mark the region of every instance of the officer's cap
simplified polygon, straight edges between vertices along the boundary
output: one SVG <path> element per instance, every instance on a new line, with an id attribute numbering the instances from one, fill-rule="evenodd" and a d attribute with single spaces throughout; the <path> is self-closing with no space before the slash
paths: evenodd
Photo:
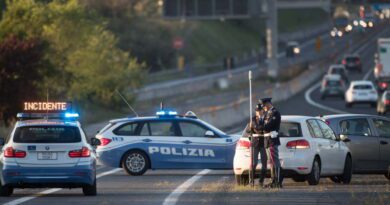
<path id="1" fill-rule="evenodd" d="M 263 105 L 266 103 L 271 103 L 272 98 L 263 98 L 259 100 L 259 103 Z"/>

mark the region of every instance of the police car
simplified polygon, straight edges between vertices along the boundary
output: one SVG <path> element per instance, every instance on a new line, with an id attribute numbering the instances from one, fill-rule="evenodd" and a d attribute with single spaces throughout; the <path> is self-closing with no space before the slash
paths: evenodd
<path id="1" fill-rule="evenodd" d="M 230 136 L 211 125 L 197 118 L 193 112 L 189 112 L 183 116 L 178 115 L 176 111 L 161 110 L 156 113 L 156 116 L 127 118 L 113 120 L 97 134 L 96 138 L 100 139 L 102 143 L 97 149 L 99 160 L 102 164 L 112 167 L 123 167 L 126 172 L 130 175 L 142 175 L 149 169 L 229 169 L 233 168 L 233 160 L 235 149 L 235 145 L 240 136 Z"/>
<path id="2" fill-rule="evenodd" d="M 68 112 L 68 103 L 56 102 L 45 102 L 43 103 L 33 102 L 24 104 L 25 110 L 31 113 L 19 113 L 17 116 L 19 120 L 16 124 L 8 139 L 0 138 L 0 145 L 3 145 L 0 156 L 0 175 L 1 179 L 0 196 L 8 196 L 12 195 L 14 188 L 44 188 L 49 187 L 72 188 L 82 188 L 85 195 L 96 195 L 96 157 L 93 146 L 99 145 L 100 141 L 95 138 L 91 139 L 91 144 L 88 143 L 85 134 L 81 128 L 80 124 L 77 120 L 79 114 Z"/>

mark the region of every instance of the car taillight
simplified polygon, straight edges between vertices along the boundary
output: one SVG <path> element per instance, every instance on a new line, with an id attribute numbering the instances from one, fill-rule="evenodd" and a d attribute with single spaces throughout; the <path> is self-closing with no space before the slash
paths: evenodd
<path id="1" fill-rule="evenodd" d="M 101 145 L 98 146 L 104 146 L 108 144 L 113 140 L 111 139 L 106 138 L 102 138 L 100 139 Z"/>
<path id="2" fill-rule="evenodd" d="M 384 103 L 386 105 L 390 105 L 390 100 L 385 100 Z"/>
<path id="3" fill-rule="evenodd" d="M 346 65 L 346 60 L 344 60 L 346 59 L 342 60 L 342 64 L 345 65 Z"/>
<path id="4" fill-rule="evenodd" d="M 383 89 L 386 89 L 388 85 L 386 82 L 382 82 L 380 84 L 379 82 L 379 86 Z"/>
<path id="5" fill-rule="evenodd" d="M 82 149 L 69 151 L 68 155 L 69 155 L 70 158 L 74 158 L 89 157 L 90 155 L 90 150 L 86 147 L 82 147 Z"/>
<path id="6" fill-rule="evenodd" d="M 290 149 L 306 149 L 310 148 L 310 145 L 308 141 L 306 140 L 293 140 L 295 141 L 291 141 L 286 144 L 286 147 Z"/>
<path id="7" fill-rule="evenodd" d="M 355 62 L 356 64 L 360 64 L 360 60 L 358 58 Z"/>
<path id="8" fill-rule="evenodd" d="M 21 150 L 16 150 L 12 148 L 14 147 L 7 147 L 4 152 L 4 157 L 9 158 L 25 158 L 26 156 L 26 152 Z"/>
<path id="9" fill-rule="evenodd" d="M 251 145 L 250 141 L 247 141 L 243 139 L 240 139 L 237 143 L 236 147 L 239 148 L 245 148 L 249 149 L 250 147 L 250 143 Z"/>

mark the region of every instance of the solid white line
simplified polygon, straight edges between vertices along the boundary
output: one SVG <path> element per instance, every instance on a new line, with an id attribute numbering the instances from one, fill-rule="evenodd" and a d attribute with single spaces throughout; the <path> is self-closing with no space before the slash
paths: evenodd
<path id="1" fill-rule="evenodd" d="M 371 69 L 364 75 L 363 80 L 367 80 L 373 72 L 373 70 Z"/>
<path id="2" fill-rule="evenodd" d="M 337 109 L 336 109 L 323 105 L 312 100 L 310 96 L 312 92 L 316 89 L 320 87 L 321 83 L 316 83 L 318 84 L 315 84 L 311 87 L 305 92 L 305 100 L 311 105 L 327 111 L 328 111 L 340 114 L 345 114 L 348 113 Z"/>
<path id="3" fill-rule="evenodd" d="M 187 180 L 179 186 L 164 200 L 163 205 L 175 205 L 177 202 L 180 196 L 181 195 L 194 183 L 198 180 L 203 176 L 210 172 L 212 170 L 206 169 L 203 170 L 199 172 L 195 175 Z"/>
<path id="4" fill-rule="evenodd" d="M 57 192 L 63 189 L 61 188 L 52 188 L 54 189 L 49 189 L 38 193 L 34 195 L 29 196 L 20 198 L 9 202 L 4 204 L 5 205 L 18 205 L 25 202 L 29 201 L 41 196 Z M 116 168 L 106 172 L 101 173 L 96 176 L 97 179 L 107 175 L 113 174 L 123 169 L 119 168 Z"/>

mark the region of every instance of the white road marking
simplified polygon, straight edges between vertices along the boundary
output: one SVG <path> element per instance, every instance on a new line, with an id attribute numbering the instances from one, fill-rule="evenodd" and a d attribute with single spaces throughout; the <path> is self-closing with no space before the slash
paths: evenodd
<path id="1" fill-rule="evenodd" d="M 29 201 L 41 196 L 57 192 L 63 189 L 61 188 L 52 188 L 54 189 L 49 189 L 38 193 L 34 195 L 29 196 L 20 198 L 9 202 L 4 204 L 5 205 L 18 205 L 25 202 Z M 107 175 L 113 174 L 123 169 L 119 168 L 116 168 L 106 172 L 101 173 L 96 176 L 97 179 Z"/>
<path id="2" fill-rule="evenodd" d="M 321 83 L 316 83 L 318 84 L 315 84 L 311 87 L 305 92 L 305 100 L 311 105 L 327 111 L 334 112 L 334 113 L 343 114 L 347 113 L 347 112 L 340 110 L 329 107 L 316 102 L 315 101 L 311 99 L 311 93 L 316 89 L 320 87 Z"/>
<path id="3" fill-rule="evenodd" d="M 194 183 L 198 180 L 203 176 L 210 172 L 212 170 L 206 169 L 205 169 L 201 171 L 187 180 L 179 186 L 167 197 L 165 199 L 163 203 L 163 205 L 175 205 L 177 202 L 180 196 L 181 195 Z"/>
<path id="4" fill-rule="evenodd" d="M 368 80 L 369 76 L 370 77 L 373 72 L 373 70 L 370 70 L 364 75 L 363 80 Z"/>

